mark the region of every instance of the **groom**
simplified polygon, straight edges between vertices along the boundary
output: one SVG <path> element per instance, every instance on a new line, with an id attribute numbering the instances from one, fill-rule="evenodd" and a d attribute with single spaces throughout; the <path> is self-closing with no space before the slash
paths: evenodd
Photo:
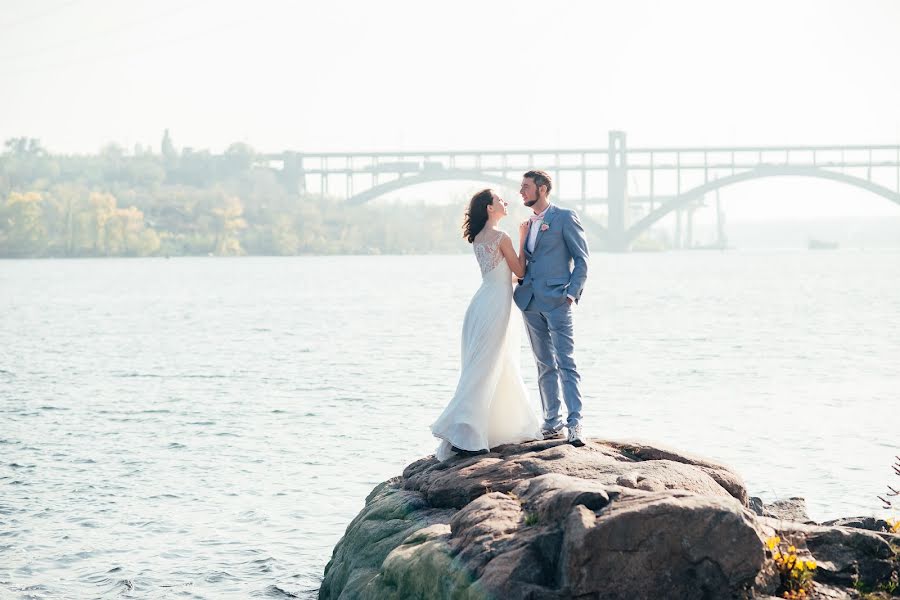
<path id="1" fill-rule="evenodd" d="M 582 397 L 579 387 L 580 377 L 576 369 L 573 337 L 572 304 L 579 302 L 587 276 L 589 252 L 582 225 L 574 211 L 550 205 L 548 198 L 553 185 L 547 172 L 535 170 L 524 174 L 520 191 L 525 206 L 533 210 L 525 246 L 526 271 L 514 293 L 515 304 L 523 311 L 526 328 L 538 368 L 538 383 L 542 402 L 544 421 L 542 431 L 544 439 L 562 438 L 563 421 L 561 415 L 560 386 L 568 413 L 566 423 L 568 442 L 576 446 L 584 446 L 581 419 Z"/>

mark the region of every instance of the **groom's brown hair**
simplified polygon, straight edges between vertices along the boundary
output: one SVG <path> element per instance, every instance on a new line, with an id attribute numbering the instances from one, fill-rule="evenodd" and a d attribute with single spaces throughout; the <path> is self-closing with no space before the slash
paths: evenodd
<path id="1" fill-rule="evenodd" d="M 552 181 L 550 175 L 544 171 L 540 170 L 530 170 L 523 175 L 523 178 L 531 178 L 534 182 L 535 186 L 538 188 L 543 185 L 547 187 L 547 195 L 549 196 L 552 186 Z"/>

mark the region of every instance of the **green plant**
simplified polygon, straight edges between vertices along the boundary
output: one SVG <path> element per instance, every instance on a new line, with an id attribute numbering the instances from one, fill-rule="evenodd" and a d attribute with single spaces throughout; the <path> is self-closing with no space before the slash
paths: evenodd
<path id="1" fill-rule="evenodd" d="M 860 580 L 855 580 L 852 587 L 860 594 L 860 600 L 887 600 L 888 596 L 893 596 L 898 587 L 897 573 L 893 573 L 891 579 L 887 582 L 881 583 L 874 589 Z"/>
<path id="2" fill-rule="evenodd" d="M 525 522 L 524 520 L 526 526 L 531 526 L 539 524 L 539 515 L 536 513 L 527 513 L 525 517 Z"/>
<path id="3" fill-rule="evenodd" d="M 813 574 L 817 567 L 816 561 L 809 559 L 798 558 L 796 546 L 783 544 L 780 537 L 775 536 L 766 539 L 766 548 L 770 552 L 780 577 L 780 587 L 778 591 L 782 592 L 782 597 L 788 600 L 797 600 L 808 598 L 813 589 Z"/>

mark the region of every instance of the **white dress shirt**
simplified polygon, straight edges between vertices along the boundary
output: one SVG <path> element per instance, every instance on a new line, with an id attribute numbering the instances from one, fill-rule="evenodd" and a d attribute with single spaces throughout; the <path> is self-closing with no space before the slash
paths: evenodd
<path id="1" fill-rule="evenodd" d="M 548 207 L 543 211 L 537 215 L 538 219 L 531 221 L 528 239 L 527 240 L 527 244 L 529 252 L 533 252 L 540 227 L 543 222 L 543 218 L 549 208 L 549 204 Z"/>

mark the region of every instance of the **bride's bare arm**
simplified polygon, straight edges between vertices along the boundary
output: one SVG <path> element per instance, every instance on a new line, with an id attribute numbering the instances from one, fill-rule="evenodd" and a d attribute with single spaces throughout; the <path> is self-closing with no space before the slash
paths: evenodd
<path id="1" fill-rule="evenodd" d="M 520 243 L 518 255 L 515 251 L 511 240 L 508 236 L 504 235 L 500 243 L 500 250 L 504 257 L 510 269 L 517 278 L 524 278 L 525 270 L 524 237 Z"/>

